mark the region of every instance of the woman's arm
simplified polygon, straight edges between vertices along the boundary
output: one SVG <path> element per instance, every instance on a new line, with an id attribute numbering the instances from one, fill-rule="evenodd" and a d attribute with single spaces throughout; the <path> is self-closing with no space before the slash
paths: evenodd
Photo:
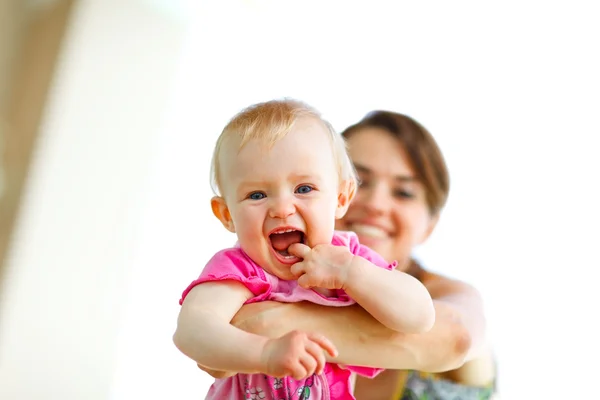
<path id="1" fill-rule="evenodd" d="M 478 291 L 471 286 L 459 281 L 449 279 L 436 274 L 424 273 L 423 281 L 433 297 L 455 309 L 459 316 L 461 323 L 469 334 L 471 344 L 465 358 L 465 363 L 458 368 L 444 373 L 445 377 L 453 381 L 470 386 L 486 386 L 494 381 L 496 374 L 495 362 L 491 346 L 486 340 L 486 321 L 484 311 L 483 301 Z"/>
<path id="2" fill-rule="evenodd" d="M 452 311 L 455 317 L 464 330 L 468 338 L 469 344 L 464 361 L 473 360 L 487 353 L 489 349 L 486 345 L 486 321 L 482 297 L 479 292 L 472 286 L 464 282 L 447 278 L 440 275 L 423 271 L 421 278 L 423 283 L 431 295 L 435 302 Z"/>
<path id="3" fill-rule="evenodd" d="M 479 294 L 474 288 L 467 284 L 423 271 L 420 277 L 434 299 L 434 303 L 438 313 L 434 330 L 442 328 L 429 337 L 422 337 L 423 341 L 415 344 L 421 347 L 421 351 L 427 348 L 421 346 L 430 346 L 434 353 L 424 354 L 425 365 L 414 369 L 424 371 L 443 372 L 443 377 L 457 383 L 469 386 L 486 386 L 493 382 L 495 375 L 495 370 L 491 350 L 483 345 L 485 333 L 485 320 L 481 298 Z M 361 400 L 389 398 L 398 398 L 401 388 L 401 377 L 402 371 L 388 369 L 373 379 L 357 378 L 355 394 L 356 398 Z M 464 351 L 458 351 L 454 362 L 446 362 L 442 359 L 435 360 L 435 352 L 440 351 L 444 354 L 451 350 L 451 344 L 446 344 L 437 337 L 437 333 L 443 332 L 443 326 L 448 326 L 451 331 L 462 332 L 464 339 L 460 346 Z"/>
<path id="4" fill-rule="evenodd" d="M 436 317 L 433 328 L 429 332 L 418 334 L 404 334 L 388 329 L 358 305 L 339 308 L 326 307 L 308 303 L 285 304 L 269 302 L 244 306 L 233 319 L 233 324 L 246 331 L 271 337 L 277 337 L 290 331 L 296 329 L 321 333 L 330 338 L 339 350 L 339 356 L 336 361 L 344 364 L 371 366 L 390 369 L 414 369 L 422 371 L 437 372 L 457 369 L 467 361 L 489 354 L 485 349 L 485 319 L 481 296 L 475 288 L 463 282 L 449 279 L 440 275 L 423 272 L 422 281 L 433 299 Z"/>
<path id="5" fill-rule="evenodd" d="M 423 371 L 442 371 L 456 368 L 463 363 L 467 354 L 471 349 L 471 339 L 456 310 L 444 303 L 434 301 L 436 320 L 431 330 L 421 334 L 403 334 L 385 327 L 358 305 L 336 308 L 316 305 L 308 302 L 288 304 L 268 302 L 244 306 L 232 321 L 234 325 L 249 332 L 270 337 L 277 337 L 295 329 L 321 333 L 330 339 L 338 349 L 340 355 L 335 358 L 335 362 L 351 365 L 359 365 L 393 369 L 415 369 Z"/>

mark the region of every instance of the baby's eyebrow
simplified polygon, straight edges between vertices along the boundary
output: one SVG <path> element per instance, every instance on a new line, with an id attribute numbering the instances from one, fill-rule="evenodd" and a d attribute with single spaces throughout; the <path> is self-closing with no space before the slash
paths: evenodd
<path id="1" fill-rule="evenodd" d="M 251 190 L 255 190 L 266 187 L 266 183 L 263 181 L 244 181 L 239 184 L 237 188 L 239 192 L 243 192 Z"/>
<path id="2" fill-rule="evenodd" d="M 263 186 L 266 184 L 265 181 L 242 181 L 240 184 L 240 186 Z"/>
<path id="3" fill-rule="evenodd" d="M 293 174 L 290 178 L 297 181 L 320 181 L 320 177 L 316 174 Z"/>

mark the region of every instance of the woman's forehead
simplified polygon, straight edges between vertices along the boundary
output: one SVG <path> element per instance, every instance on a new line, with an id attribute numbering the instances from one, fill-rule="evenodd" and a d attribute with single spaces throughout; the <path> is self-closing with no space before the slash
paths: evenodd
<path id="1" fill-rule="evenodd" d="M 349 150 L 349 154 L 359 173 L 368 173 L 393 177 L 400 176 L 413 176 L 414 173 L 409 156 L 404 147 L 391 133 L 379 128 L 364 128 L 354 133 L 347 139 Z"/>

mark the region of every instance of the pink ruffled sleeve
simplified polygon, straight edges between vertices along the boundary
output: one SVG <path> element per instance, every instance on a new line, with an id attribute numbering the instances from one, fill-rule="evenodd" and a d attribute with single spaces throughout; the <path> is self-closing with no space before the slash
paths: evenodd
<path id="1" fill-rule="evenodd" d="M 196 285 L 207 282 L 233 280 L 241 283 L 249 289 L 255 296 L 246 302 L 246 304 L 266 299 L 270 293 L 271 289 L 271 285 L 268 281 L 263 270 L 256 265 L 239 247 L 222 250 L 215 254 L 207 264 L 198 278 L 191 283 L 183 292 L 179 304 L 181 305 L 187 295 Z"/>
<path id="2" fill-rule="evenodd" d="M 379 369 L 367 367 L 360 367 L 346 366 L 327 363 L 324 372 L 324 374 L 329 385 L 330 399 L 347 399 L 347 393 L 352 392 L 351 377 L 351 371 L 359 375 L 369 378 L 373 378 L 383 371 L 383 369 Z"/>
<path id="3" fill-rule="evenodd" d="M 380 373 L 384 371 L 384 369 L 380 368 L 369 367 L 355 366 L 345 366 L 347 369 L 358 374 L 358 375 L 363 376 L 369 378 L 374 378 Z"/>

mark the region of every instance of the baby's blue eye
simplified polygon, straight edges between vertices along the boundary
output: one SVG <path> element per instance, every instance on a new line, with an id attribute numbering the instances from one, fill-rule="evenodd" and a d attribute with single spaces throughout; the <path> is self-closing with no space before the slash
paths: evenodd
<path id="1" fill-rule="evenodd" d="M 260 192 L 252 192 L 248 197 L 249 199 L 254 200 L 260 200 L 266 197 L 266 196 L 264 193 Z"/>
<path id="2" fill-rule="evenodd" d="M 297 193 L 304 194 L 311 192 L 313 189 L 313 188 L 307 185 L 303 185 L 299 187 L 296 190 Z"/>

